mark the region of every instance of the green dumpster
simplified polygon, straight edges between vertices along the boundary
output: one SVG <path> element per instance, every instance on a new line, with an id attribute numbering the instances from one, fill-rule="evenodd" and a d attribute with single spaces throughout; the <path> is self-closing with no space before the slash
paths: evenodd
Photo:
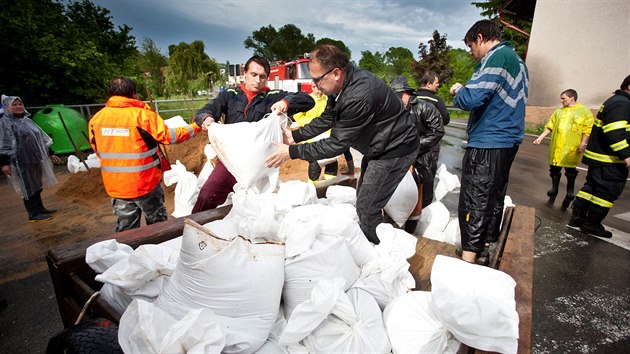
<path id="1" fill-rule="evenodd" d="M 62 104 L 48 105 L 33 116 L 32 120 L 54 140 L 51 148 L 55 154 L 61 154 L 76 153 L 72 143 L 72 140 L 77 148 L 82 151 L 92 149 L 87 139 L 88 134 L 87 121 L 79 112 Z M 71 141 L 58 114 L 60 113 L 72 139 Z"/>

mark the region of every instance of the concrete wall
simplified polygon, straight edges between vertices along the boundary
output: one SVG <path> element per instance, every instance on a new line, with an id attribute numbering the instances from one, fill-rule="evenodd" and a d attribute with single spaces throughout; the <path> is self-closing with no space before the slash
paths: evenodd
<path id="1" fill-rule="evenodd" d="M 530 93 L 528 104 L 532 106 L 560 107 L 559 96 L 564 89 L 573 88 L 578 92 L 578 102 L 595 109 L 618 88 L 624 78 L 630 74 L 630 0 L 537 0 L 526 61 L 529 70 L 530 82 Z"/>

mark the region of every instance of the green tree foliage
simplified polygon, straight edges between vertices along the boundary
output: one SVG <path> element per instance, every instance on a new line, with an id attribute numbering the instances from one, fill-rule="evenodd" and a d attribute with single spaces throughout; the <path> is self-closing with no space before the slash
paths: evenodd
<path id="1" fill-rule="evenodd" d="M 410 79 L 412 78 L 411 71 L 412 65 L 415 61 L 413 57 L 413 54 L 409 49 L 401 47 L 390 47 L 385 54 L 386 69 L 387 73 L 386 81 L 389 82 L 395 77 L 402 75 Z M 413 82 L 408 82 L 412 85 L 416 83 Z"/>
<path id="2" fill-rule="evenodd" d="M 481 15 L 489 18 L 502 26 L 503 30 L 503 39 L 511 42 L 517 52 L 523 59 L 526 55 L 529 37 L 515 30 L 499 23 L 499 12 L 508 1 L 509 0 L 484 0 L 486 1 L 472 2 L 473 5 L 482 10 Z M 532 21 L 521 17 L 509 11 L 504 10 L 504 15 L 507 19 L 508 22 L 530 34 Z"/>
<path id="3" fill-rule="evenodd" d="M 265 26 L 253 32 L 244 42 L 245 48 L 254 50 L 254 54 L 261 55 L 271 62 L 283 60 L 289 60 L 302 57 L 304 53 L 310 52 L 315 44 L 315 37 L 310 33 L 304 36 L 298 27 L 292 24 L 288 24 L 277 30 L 271 25 Z"/>
<path id="4" fill-rule="evenodd" d="M 130 35 L 131 28 L 124 26 L 115 29 L 108 10 L 95 5 L 87 0 L 72 2 L 64 6 L 62 2 L 51 0 L 23 0 L 19 2 L 7 0 L 0 0 L 0 6 L 3 10 L 0 14 L 0 45 L 3 53 L 0 57 L 0 90 L 7 94 L 20 95 L 28 106 L 54 103 L 93 102 L 101 102 L 107 97 L 107 84 L 113 75 L 137 75 L 135 38 Z"/>
<path id="5" fill-rule="evenodd" d="M 452 83 L 459 82 L 463 84 L 470 80 L 475 66 L 475 60 L 466 50 L 460 49 L 451 49 L 448 53 L 453 71 L 453 75 L 450 82 L 444 82 L 442 81 L 437 93 L 447 104 L 452 104 L 452 98 L 449 92 L 450 87 Z"/>
<path id="6" fill-rule="evenodd" d="M 142 43 L 141 46 L 139 62 L 143 73 L 144 73 L 143 78 L 144 85 L 149 88 L 154 96 L 163 96 L 165 92 L 165 76 L 164 74 L 168 61 L 167 57 L 161 53 L 159 49 L 151 38 L 145 38 Z"/>
<path id="7" fill-rule="evenodd" d="M 177 45 L 173 45 L 169 46 L 169 54 L 168 67 L 166 71 L 166 80 L 167 94 L 171 94 L 180 93 L 194 96 L 197 90 L 207 90 L 212 88 L 214 80 L 219 80 L 220 76 L 220 68 L 216 61 L 208 56 L 205 52 L 205 46 L 202 41 L 196 40 L 190 44 L 182 42 Z"/>
<path id="8" fill-rule="evenodd" d="M 432 37 L 428 42 L 428 46 L 422 42 L 419 45 L 419 61 L 412 63 L 412 73 L 415 79 L 419 80 L 426 70 L 431 70 L 437 73 L 442 83 L 449 83 L 453 75 L 453 69 L 451 66 L 449 52 L 452 48 L 447 43 L 447 35 L 442 36 L 437 30 L 434 30 Z"/>
<path id="9" fill-rule="evenodd" d="M 374 53 L 368 50 L 369 51 L 361 51 L 361 58 L 358 64 L 359 68 L 370 72 L 379 77 L 384 79 L 387 75 L 386 68 L 386 59 L 384 55 L 378 51 Z"/>
<path id="10" fill-rule="evenodd" d="M 344 52 L 347 54 L 348 58 L 351 58 L 351 50 L 347 47 L 343 41 L 331 39 L 332 38 L 326 38 L 327 37 L 319 39 L 315 42 L 315 46 L 317 46 L 321 44 L 329 44 L 334 45 L 339 48 Z"/>

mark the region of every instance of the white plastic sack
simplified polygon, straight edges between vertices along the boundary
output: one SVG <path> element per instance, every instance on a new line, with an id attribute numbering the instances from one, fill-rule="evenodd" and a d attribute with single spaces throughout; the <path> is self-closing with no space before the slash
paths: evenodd
<path id="1" fill-rule="evenodd" d="M 417 226 L 414 234 L 438 241 L 445 242 L 443 232 L 449 222 L 450 216 L 450 212 L 442 202 L 437 200 L 423 209 Z"/>
<path id="2" fill-rule="evenodd" d="M 240 236 L 253 240 L 257 240 L 278 241 L 278 231 L 284 217 L 293 208 L 290 204 L 280 199 L 276 193 L 257 194 L 239 190 L 231 196 L 233 207 L 224 219 L 234 221 L 238 224 L 238 232 Z"/>
<path id="3" fill-rule="evenodd" d="M 383 209 L 387 214 L 399 227 L 403 226 L 415 208 L 418 201 L 418 187 L 413 178 L 412 173 L 408 171 L 397 187 L 392 196 Z"/>
<path id="4" fill-rule="evenodd" d="M 348 203 L 346 204 L 356 205 L 356 189 L 349 186 L 332 185 L 327 188 L 326 193 L 326 199 L 330 201 L 331 203 L 335 204 Z"/>
<path id="5" fill-rule="evenodd" d="M 435 259 L 431 272 L 432 296 L 432 305 L 435 316 L 460 341 L 471 347 L 487 351 L 505 353 L 517 353 L 519 331 L 518 330 L 519 319 L 516 307 L 514 290 L 516 283 L 508 274 L 491 268 L 468 263 L 459 259 L 438 255 Z"/>
<path id="6" fill-rule="evenodd" d="M 394 354 L 454 353 L 459 350 L 460 344 L 435 316 L 431 304 L 431 293 L 423 291 L 412 291 L 395 298 L 385 309 L 383 313 L 384 321 Z"/>
<path id="7" fill-rule="evenodd" d="M 175 164 L 171 166 L 171 170 L 165 171 L 163 175 L 163 179 L 166 186 L 170 186 L 176 183 L 174 194 L 174 210 L 172 214 L 173 217 L 178 217 L 187 216 L 191 214 L 198 197 L 197 178 L 192 172 L 187 171 L 185 167 L 178 159 Z"/>
<path id="8" fill-rule="evenodd" d="M 87 167 L 91 169 L 94 168 L 100 168 L 100 160 L 95 153 L 89 155 L 84 161 L 85 165 L 77 156 L 73 155 L 69 155 L 67 161 L 67 167 L 70 172 L 74 174 L 81 172 L 86 172 L 87 170 L 85 164 L 87 164 Z"/>
<path id="9" fill-rule="evenodd" d="M 176 353 L 187 354 L 220 353 L 224 347 L 225 341 L 216 317 L 210 309 L 201 309 L 189 311 L 183 318 L 178 320 L 159 308 L 148 302 L 140 300 L 134 300 L 122 316 L 120 320 L 118 335 L 118 341 L 124 353 Z"/>
<path id="10" fill-rule="evenodd" d="M 317 199 L 317 195 L 315 187 L 313 183 L 294 180 L 284 182 L 279 184 L 279 188 L 277 194 L 280 200 L 290 205 L 295 206 L 310 204 L 314 203 Z"/>
<path id="11" fill-rule="evenodd" d="M 339 237 L 318 236 L 311 245 L 309 249 L 295 257 L 287 258 L 285 262 L 285 281 L 282 293 L 285 313 L 285 317 L 289 319 L 294 308 L 299 304 L 309 299 L 313 288 L 319 280 L 329 279 L 333 275 L 341 277 L 345 280 L 344 291 L 351 287 L 360 275 L 360 270 L 354 262 L 353 258 L 344 239 Z"/>
<path id="12" fill-rule="evenodd" d="M 235 178 L 240 186 L 245 189 L 254 189 L 258 192 L 269 188 L 274 191 L 278 182 L 279 168 L 266 168 L 265 159 L 276 151 L 276 147 L 271 142 L 283 143 L 280 116 L 274 112 L 258 122 L 245 122 L 230 124 L 210 124 L 208 131 L 208 137 L 215 151 L 228 170 Z"/>
<path id="13" fill-rule="evenodd" d="M 172 129 L 182 127 L 186 127 L 189 125 L 188 124 L 181 115 L 177 115 L 167 119 L 164 119 L 164 123 L 168 128 Z"/>
<path id="14" fill-rule="evenodd" d="M 202 169 L 199 174 L 197 181 L 197 195 L 214 169 L 213 159 L 215 159 L 217 155 L 213 148 L 211 144 L 206 144 L 204 147 L 204 153 L 206 156 L 206 161 Z"/>
<path id="15" fill-rule="evenodd" d="M 436 201 L 440 201 L 447 193 L 452 191 L 461 186 L 459 179 L 456 175 L 450 173 L 444 164 L 441 164 L 436 173 L 436 178 L 438 178 L 438 182 L 434 192 L 434 197 Z"/>
<path id="16" fill-rule="evenodd" d="M 212 235 L 207 229 L 186 218 L 181 250 L 177 267 L 168 284 L 155 302 L 157 306 L 179 319 L 192 309 L 209 308 L 216 314 L 226 339 L 224 353 L 253 353 L 265 343 L 275 323 L 280 302 L 284 277 L 283 267 L 284 261 L 284 245 L 275 243 L 254 243 L 239 236 L 231 240 L 224 240 Z"/>
<path id="17" fill-rule="evenodd" d="M 133 248 L 131 246 L 117 242 L 114 238 L 110 240 L 107 240 L 96 243 L 90 246 L 86 250 L 86 257 L 85 255 L 86 263 L 97 273 L 102 273 L 119 261 L 128 257 L 133 252 Z"/>
<path id="18" fill-rule="evenodd" d="M 456 218 L 448 222 L 446 227 L 443 232 L 443 236 L 444 242 L 457 246 L 461 246 L 461 233 L 459 224 L 459 220 Z"/>

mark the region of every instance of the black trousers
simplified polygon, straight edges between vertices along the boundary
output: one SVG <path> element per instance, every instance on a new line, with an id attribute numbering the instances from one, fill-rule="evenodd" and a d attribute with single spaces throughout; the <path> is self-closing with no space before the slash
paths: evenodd
<path id="1" fill-rule="evenodd" d="M 628 170 L 624 164 L 609 164 L 611 165 L 589 166 L 585 184 L 577 194 L 573 204 L 573 208 L 583 209 L 593 213 L 601 214 L 605 217 L 623 191 L 628 177 Z"/>
<path id="2" fill-rule="evenodd" d="M 458 211 L 458 215 L 461 233 L 462 250 L 480 253 L 484 248 L 486 242 L 497 242 L 503 213 L 504 200 L 508 185 L 510 168 L 518 150 L 518 144 L 511 148 L 493 149 L 467 148 L 462 163 L 462 172 L 461 187 Z"/>

